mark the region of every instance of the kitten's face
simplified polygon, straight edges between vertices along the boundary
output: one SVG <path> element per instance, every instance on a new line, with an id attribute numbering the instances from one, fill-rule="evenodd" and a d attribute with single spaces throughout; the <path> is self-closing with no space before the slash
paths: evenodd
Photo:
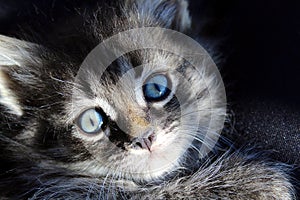
<path id="1" fill-rule="evenodd" d="M 38 52 L 36 47 L 6 38 L 0 38 L 5 54 L 0 59 L 0 65 L 16 65 L 18 69 L 12 68 L 5 68 L 5 76 L 0 74 L 0 81 L 6 84 L 0 89 L 8 93 L 15 94 L 10 98 L 3 98 L 0 103 L 7 107 L 10 112 L 19 116 L 25 126 L 13 139 L 33 149 L 34 155 L 39 154 L 36 165 L 49 166 L 48 168 L 62 167 L 79 174 L 99 177 L 108 176 L 145 181 L 156 180 L 173 171 L 181 168 L 187 159 L 196 160 L 204 156 L 216 141 L 225 112 L 224 105 L 224 91 L 218 75 L 214 71 L 214 64 L 205 51 L 193 52 L 200 61 L 194 66 L 180 54 L 172 53 L 175 48 L 184 48 L 175 40 L 169 40 L 165 37 L 153 37 L 140 34 L 141 41 L 146 41 L 150 44 L 159 43 L 165 40 L 172 44 L 170 51 L 146 48 L 128 52 L 115 59 L 105 70 L 100 66 L 86 66 L 77 71 L 78 66 L 73 69 L 74 63 L 61 64 L 60 59 L 46 53 L 41 56 L 32 55 L 34 51 Z M 132 1 L 126 1 L 124 14 L 124 18 L 112 19 L 114 30 L 127 30 L 133 27 L 156 26 L 184 31 L 190 24 L 186 7 L 185 1 L 161 1 L 157 0 L 150 4 L 138 1 L 131 8 Z M 135 36 L 131 35 L 132 39 L 118 42 L 124 46 L 137 42 Z M 193 149 L 200 154 L 194 158 L 187 154 L 187 149 Z M 14 92 L 10 87 L 6 87 L 10 82 L 9 78 L 19 86 Z M 14 57 L 19 50 L 22 56 Z M 100 32 L 92 37 L 99 37 Z M 101 59 L 94 55 L 95 60 Z M 102 27 L 105 32 L 108 28 Z M 111 36 L 116 32 L 112 31 Z"/>
<path id="2" fill-rule="evenodd" d="M 74 90 L 73 101 L 69 109 L 71 109 L 72 122 L 77 122 L 72 134 L 83 142 L 84 146 L 93 156 L 87 161 L 71 166 L 77 169 L 84 169 L 94 174 L 105 174 L 110 173 L 119 176 L 127 176 L 142 180 L 159 177 L 179 164 L 180 160 L 196 134 L 188 132 L 196 129 L 199 124 L 183 124 L 181 117 L 181 107 L 187 107 L 187 103 L 195 101 L 192 91 L 185 90 L 183 74 L 178 72 L 184 63 L 173 55 L 159 51 L 142 51 L 135 54 L 128 55 L 126 59 L 119 59 L 102 77 L 98 74 L 87 70 L 79 81 L 78 85 L 85 85 L 89 88 L 84 87 Z M 134 67 L 129 61 L 130 56 L 143 61 L 149 60 L 151 62 Z M 181 103 L 176 94 L 178 90 L 184 90 L 185 101 Z M 189 118 L 195 117 L 195 113 L 186 113 L 185 119 Z M 119 69 L 126 70 L 116 75 L 113 71 L 123 71 Z M 114 77 L 113 81 L 110 77 Z"/>

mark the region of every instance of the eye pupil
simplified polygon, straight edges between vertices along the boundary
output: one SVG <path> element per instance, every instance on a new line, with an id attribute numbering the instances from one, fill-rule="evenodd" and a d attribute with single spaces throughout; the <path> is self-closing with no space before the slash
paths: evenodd
<path id="1" fill-rule="evenodd" d="M 168 80 L 166 76 L 162 75 L 157 75 L 150 78 L 150 79 L 146 81 L 143 87 L 143 90 L 145 98 L 148 102 L 159 101 L 164 99 L 169 95 L 170 91 L 168 88 Z"/>
<path id="2" fill-rule="evenodd" d="M 90 122 L 93 127 L 94 125 L 94 123 L 92 119 L 90 117 Z"/>
<path id="3" fill-rule="evenodd" d="M 101 113 L 99 110 L 92 108 L 83 112 L 80 116 L 78 120 L 78 125 L 81 129 L 81 130 L 85 132 L 85 133 L 92 134 L 99 132 L 103 127 L 104 121 L 104 113 Z"/>

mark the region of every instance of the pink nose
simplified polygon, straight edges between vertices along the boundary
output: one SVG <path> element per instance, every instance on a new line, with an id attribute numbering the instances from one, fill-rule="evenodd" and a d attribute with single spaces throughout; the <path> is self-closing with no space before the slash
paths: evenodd
<path id="1" fill-rule="evenodd" d="M 155 136 L 153 132 L 151 134 L 146 137 L 137 137 L 133 139 L 131 144 L 132 146 L 132 148 L 137 149 L 143 149 L 151 151 L 151 147 L 153 142 L 154 142 L 155 138 Z"/>

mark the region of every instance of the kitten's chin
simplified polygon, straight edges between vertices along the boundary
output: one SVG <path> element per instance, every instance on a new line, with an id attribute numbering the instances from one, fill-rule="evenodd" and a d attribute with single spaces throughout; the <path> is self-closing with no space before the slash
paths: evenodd
<path id="1" fill-rule="evenodd" d="M 123 170 L 124 172 L 125 178 L 133 179 L 141 181 L 151 181 L 161 179 L 166 175 L 171 173 L 180 167 L 185 153 L 190 146 L 191 142 L 191 138 L 177 138 L 176 135 L 160 134 L 152 145 L 150 149 L 133 149 L 129 150 L 127 156 L 124 160 L 124 166 Z M 125 165 L 127 161 L 127 166 Z"/>
<path id="2" fill-rule="evenodd" d="M 152 145 L 150 150 L 133 150 L 129 152 L 128 160 L 131 164 L 130 168 L 127 168 L 131 169 L 125 178 L 130 178 L 141 181 L 153 181 L 161 179 L 165 176 L 180 168 L 184 156 L 186 152 L 190 145 L 191 141 L 187 140 L 181 140 L 179 141 L 174 138 L 173 140 L 169 140 L 169 142 L 161 143 L 155 143 Z"/>
<path id="3" fill-rule="evenodd" d="M 170 151 L 166 152 L 162 151 L 159 149 L 153 149 L 145 159 L 141 160 L 141 164 L 140 165 L 136 167 L 135 172 L 131 172 L 134 179 L 136 179 L 140 181 L 151 181 L 161 179 L 166 175 L 172 172 L 179 167 L 181 162 L 182 158 L 184 152 L 177 152 L 173 150 L 170 154 Z"/>

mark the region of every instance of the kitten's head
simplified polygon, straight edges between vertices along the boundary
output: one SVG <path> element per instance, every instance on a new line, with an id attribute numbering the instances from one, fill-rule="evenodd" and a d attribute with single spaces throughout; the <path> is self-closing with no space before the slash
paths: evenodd
<path id="1" fill-rule="evenodd" d="M 36 165 L 66 168 L 82 175 L 97 176 L 111 175 L 116 177 L 146 181 L 156 180 L 173 171 L 180 168 L 187 159 L 198 159 L 204 156 L 213 145 L 218 136 L 225 113 L 224 104 L 224 93 L 222 84 L 213 62 L 202 48 L 197 53 L 187 49 L 191 43 L 184 41 L 176 41 L 174 35 L 169 38 L 170 34 L 177 34 L 161 29 L 145 29 L 141 31 L 125 33 L 125 38 L 120 34 L 113 41 L 113 45 L 109 47 L 109 37 L 121 30 L 153 26 L 186 31 L 190 25 L 186 2 L 173 0 L 133 1 L 128 0 L 121 8 L 121 17 L 112 16 L 112 31 L 107 33 L 108 27 L 101 27 L 100 18 L 92 25 L 103 31 L 95 31 L 93 37 L 100 41 L 99 35 L 106 36 L 105 40 L 91 52 L 82 65 L 64 60 L 73 55 L 66 56 L 33 44 L 1 36 L 0 41 L 0 63 L 1 101 L 8 124 L 3 126 L 2 133 L 28 148 L 37 161 Z M 197 157 L 189 157 L 187 149 L 193 149 L 199 153 Z M 145 48 L 133 48 L 117 56 L 117 50 L 138 47 L 137 43 Z M 14 130 L 7 126 L 16 123 L 20 125 Z M 117 57 L 110 62 L 106 61 L 112 55 Z M 100 46 L 105 43 L 104 53 Z M 181 54 L 185 49 L 185 57 Z M 186 59 L 187 54 L 190 59 Z"/>

